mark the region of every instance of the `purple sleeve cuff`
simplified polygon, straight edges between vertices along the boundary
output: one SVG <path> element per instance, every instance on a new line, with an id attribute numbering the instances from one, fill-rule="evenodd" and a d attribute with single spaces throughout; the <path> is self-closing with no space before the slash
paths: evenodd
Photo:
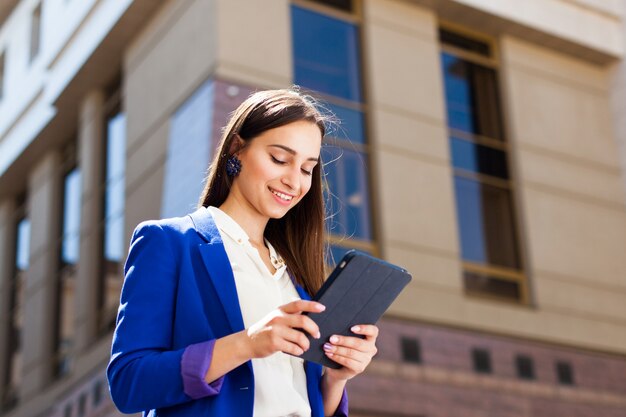
<path id="1" fill-rule="evenodd" d="M 215 339 L 188 346 L 183 353 L 181 361 L 181 370 L 184 392 L 191 398 L 196 399 L 219 394 L 225 376 L 223 376 L 209 384 L 205 382 L 204 378 L 211 364 Z"/>
<path id="2" fill-rule="evenodd" d="M 337 409 L 333 415 L 333 417 L 348 417 L 348 397 L 346 388 L 344 388 L 343 394 Z"/>

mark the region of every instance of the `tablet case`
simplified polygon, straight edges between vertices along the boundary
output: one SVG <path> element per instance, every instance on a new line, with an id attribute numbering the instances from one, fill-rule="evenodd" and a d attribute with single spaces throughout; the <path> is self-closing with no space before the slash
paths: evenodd
<path id="1" fill-rule="evenodd" d="M 306 332 L 311 347 L 299 357 L 331 368 L 337 369 L 343 366 L 329 359 L 324 353 L 323 346 L 333 334 L 362 337 L 351 332 L 350 327 L 359 324 L 375 324 L 403 289 L 411 281 L 411 276 L 406 270 L 364 253 L 350 249 L 345 255 L 322 286 L 313 299 L 325 305 L 326 309 L 320 313 L 302 313 L 307 315 L 318 324 L 321 335 L 320 339 L 315 339 Z"/>

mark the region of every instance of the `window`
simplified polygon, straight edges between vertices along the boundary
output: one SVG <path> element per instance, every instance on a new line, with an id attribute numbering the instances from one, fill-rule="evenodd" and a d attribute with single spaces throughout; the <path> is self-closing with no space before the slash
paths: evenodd
<path id="1" fill-rule="evenodd" d="M 86 393 L 82 393 L 79 397 L 78 404 L 77 417 L 84 417 L 86 413 L 87 405 L 87 395 Z"/>
<path id="2" fill-rule="evenodd" d="M 204 186 L 203 182 L 210 161 L 212 150 L 211 142 L 213 121 L 215 88 L 214 80 L 208 80 L 201 86 L 176 110 L 171 119 L 167 158 L 165 164 L 165 174 L 161 208 L 161 217 L 168 217 L 181 216 L 195 210 L 200 195 Z"/>
<path id="3" fill-rule="evenodd" d="M 1 53 L 0 54 L 0 100 L 2 100 L 4 96 L 4 89 L 5 69 L 5 53 L 3 52 Z"/>
<path id="4" fill-rule="evenodd" d="M 93 393 L 92 391 L 93 399 L 93 404 L 94 408 L 97 408 L 101 403 L 103 399 L 104 393 L 103 394 L 104 389 L 104 385 L 102 380 L 98 380 L 94 383 L 93 388 Z"/>
<path id="5" fill-rule="evenodd" d="M 103 272 L 101 276 L 99 292 L 99 323 L 101 333 L 108 333 L 114 326 L 122 281 L 122 264 L 125 256 L 124 225 L 125 195 L 126 128 L 126 116 L 122 110 L 119 85 L 117 83 L 105 104 L 106 119 L 105 134 L 105 167 L 103 237 Z"/>
<path id="6" fill-rule="evenodd" d="M 64 172 L 63 180 L 62 215 L 61 223 L 60 268 L 58 276 L 57 289 L 56 345 L 55 349 L 56 367 L 56 375 L 60 377 L 70 372 L 72 348 L 74 343 L 76 274 L 79 257 L 80 235 L 81 187 L 81 173 L 79 168 L 76 164 L 76 147 L 74 141 L 65 148 L 63 168 Z"/>
<path id="7" fill-rule="evenodd" d="M 536 379 L 535 378 L 534 366 L 532 358 L 524 355 L 517 355 L 516 358 L 516 364 L 517 374 L 520 379 L 532 380 Z"/>
<path id="8" fill-rule="evenodd" d="M 571 364 L 567 362 L 561 361 L 556 362 L 556 370 L 558 382 L 563 385 L 574 385 L 574 379 L 573 370 Z"/>
<path id="9" fill-rule="evenodd" d="M 315 0 L 316 3 L 329 6 L 337 9 L 349 12 L 353 10 L 353 1 L 351 0 Z"/>
<path id="10" fill-rule="evenodd" d="M 0 409 L 4 411 L 11 409 L 18 403 L 19 399 L 18 393 L 21 382 L 23 364 L 22 359 L 21 333 L 22 331 L 25 282 L 25 273 L 28 269 L 29 263 L 30 237 L 30 221 L 25 214 L 26 200 L 22 198 L 17 211 L 17 219 L 15 235 L 15 257 L 14 272 L 10 290 L 10 311 L 9 334 L 5 341 L 7 350 L 5 366 L 6 373 L 2 375 L 5 388 L 1 400 Z"/>
<path id="11" fill-rule="evenodd" d="M 415 363 L 422 363 L 421 354 L 421 350 L 419 342 L 416 338 L 406 337 L 401 337 L 401 345 L 402 359 L 404 362 Z"/>
<path id="12" fill-rule="evenodd" d="M 352 1 L 329 1 L 309 2 L 299 1 L 291 6 L 294 66 L 294 83 L 312 91 L 321 98 L 328 110 L 339 118 L 340 124 L 327 133 L 328 141 L 323 145 L 321 154 L 328 187 L 325 192 L 328 209 L 327 218 L 327 227 L 330 237 L 332 257 L 338 261 L 348 248 L 354 247 L 369 252 L 375 252 L 374 234 L 372 229 L 368 171 L 369 159 L 367 136 L 365 125 L 364 98 L 362 85 L 359 16 L 352 12 Z"/>
<path id="13" fill-rule="evenodd" d="M 478 373 L 483 373 L 488 374 L 492 372 L 491 359 L 489 350 L 476 348 L 472 350 L 472 359 L 474 371 Z"/>
<path id="14" fill-rule="evenodd" d="M 40 48 L 41 34 L 41 3 L 36 6 L 36 7 L 33 11 L 31 17 L 31 27 L 30 48 L 30 52 L 29 59 L 31 63 L 39 53 Z"/>
<path id="15" fill-rule="evenodd" d="M 464 282 L 467 293 L 508 301 L 528 303 L 527 281 L 522 270 L 513 198 L 513 185 L 509 171 L 509 148 L 506 141 L 498 88 L 497 65 L 491 44 L 445 30 L 440 30 L 440 40 L 442 44 L 441 62 L 444 79 L 448 132 L 454 176 L 457 221 L 459 228 L 461 252 L 463 259 Z"/>

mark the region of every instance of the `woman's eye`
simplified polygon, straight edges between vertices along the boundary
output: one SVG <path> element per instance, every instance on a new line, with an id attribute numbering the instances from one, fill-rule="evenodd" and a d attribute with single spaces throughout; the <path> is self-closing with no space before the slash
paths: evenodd
<path id="1" fill-rule="evenodd" d="M 310 176 L 312 175 L 312 171 L 308 171 L 304 169 L 302 169 L 302 172 L 306 175 Z"/>
<path id="2" fill-rule="evenodd" d="M 287 162 L 278 159 L 272 155 L 270 155 L 273 162 L 280 165 L 283 165 Z"/>

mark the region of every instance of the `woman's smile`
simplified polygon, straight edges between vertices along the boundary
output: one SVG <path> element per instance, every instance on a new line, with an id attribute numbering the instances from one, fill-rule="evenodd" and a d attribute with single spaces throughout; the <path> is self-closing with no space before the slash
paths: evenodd
<path id="1" fill-rule="evenodd" d="M 285 204 L 286 205 L 290 204 L 294 196 L 290 194 L 284 193 L 271 188 L 272 187 L 267 187 L 270 191 L 277 199 L 281 204 Z"/>

